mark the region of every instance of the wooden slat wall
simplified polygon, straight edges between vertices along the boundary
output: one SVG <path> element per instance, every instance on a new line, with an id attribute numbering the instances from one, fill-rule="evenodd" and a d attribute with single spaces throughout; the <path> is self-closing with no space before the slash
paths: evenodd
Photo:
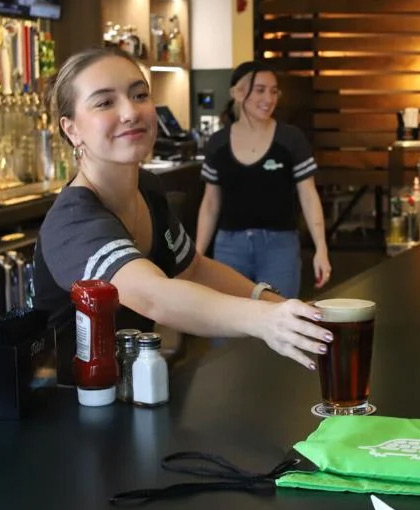
<path id="1" fill-rule="evenodd" d="M 279 108 L 282 116 L 304 128 L 313 144 L 321 168 L 320 181 L 353 184 L 383 184 L 387 182 L 388 148 L 396 138 L 397 112 L 406 107 L 420 108 L 420 0 L 415 0 L 255 0 L 255 13 L 258 36 L 256 42 L 257 57 L 269 60 L 278 70 L 283 94 Z M 405 156 L 407 179 L 411 179 L 420 154 L 412 151 Z"/>

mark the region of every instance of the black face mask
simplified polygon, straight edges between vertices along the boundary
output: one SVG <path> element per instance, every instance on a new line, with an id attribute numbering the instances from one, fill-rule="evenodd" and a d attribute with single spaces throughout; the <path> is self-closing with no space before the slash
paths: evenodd
<path id="1" fill-rule="evenodd" d="M 275 480 L 283 474 L 296 470 L 310 472 L 317 470 L 316 466 L 296 451 L 292 449 L 284 460 L 267 473 L 256 473 L 243 470 L 220 456 L 198 452 L 179 452 L 163 458 L 161 465 L 165 470 L 203 477 L 219 479 L 213 482 L 209 481 L 197 483 L 181 483 L 162 488 L 150 489 L 141 489 L 117 494 L 110 498 L 110 503 L 116 506 L 131 506 L 162 499 L 178 498 L 184 496 L 188 496 L 203 492 L 216 491 L 240 491 L 267 495 L 275 492 Z M 185 464 L 186 460 L 190 464 Z"/>

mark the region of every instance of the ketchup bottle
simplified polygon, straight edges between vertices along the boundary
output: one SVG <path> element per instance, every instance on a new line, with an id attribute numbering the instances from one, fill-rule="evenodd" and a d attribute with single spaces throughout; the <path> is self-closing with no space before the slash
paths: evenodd
<path id="1" fill-rule="evenodd" d="M 79 404 L 90 406 L 98 406 L 111 404 L 115 400 L 116 392 L 116 384 L 118 373 L 118 366 L 115 355 L 115 312 L 119 304 L 117 288 L 111 284 L 100 280 L 76 281 L 72 286 L 70 294 L 76 309 L 76 324 L 77 350 L 74 359 L 74 374 L 77 387 Z"/>

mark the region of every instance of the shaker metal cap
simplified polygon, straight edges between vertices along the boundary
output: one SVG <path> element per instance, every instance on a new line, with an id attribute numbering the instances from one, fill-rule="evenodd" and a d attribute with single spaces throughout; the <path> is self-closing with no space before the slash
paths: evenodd
<path id="1" fill-rule="evenodd" d="M 137 335 L 141 334 L 141 331 L 137 329 L 133 329 L 129 328 L 131 329 L 121 329 L 116 332 L 116 337 L 117 341 L 125 341 L 129 340 L 134 341 L 137 336 Z"/>
<path id="2" fill-rule="evenodd" d="M 136 341 L 138 335 L 140 335 L 141 331 L 137 329 L 121 329 L 116 332 L 116 349 L 117 355 L 123 355 L 124 353 L 127 355 L 132 354 L 136 354 L 138 350 L 138 345 Z"/>
<path id="3" fill-rule="evenodd" d="M 156 333 L 151 332 L 149 333 L 139 333 L 136 338 L 136 342 L 137 341 L 140 348 L 141 349 L 159 349 L 161 344 L 161 337 L 160 335 Z"/>

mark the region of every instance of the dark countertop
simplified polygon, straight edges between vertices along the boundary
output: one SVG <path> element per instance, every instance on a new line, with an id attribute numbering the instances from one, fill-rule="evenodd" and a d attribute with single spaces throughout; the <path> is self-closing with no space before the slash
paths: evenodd
<path id="1" fill-rule="evenodd" d="M 182 450 L 197 450 L 221 454 L 249 471 L 267 471 L 276 465 L 294 443 L 303 439 L 318 426 L 319 420 L 310 414 L 310 407 L 320 399 L 318 375 L 276 354 L 256 339 L 227 340 L 223 347 L 216 347 L 201 360 L 174 370 L 171 375 L 171 399 L 168 405 L 150 411 L 120 404 L 102 408 L 86 408 L 78 406 L 74 389 L 59 389 L 39 394 L 40 405 L 33 417 L 17 422 L 0 422 L 0 489 L 2 508 L 17 510 L 94 510 L 111 508 L 106 499 L 117 492 L 144 487 L 157 487 L 194 479 L 184 475 L 165 472 L 160 468 L 160 459 L 166 454 Z M 378 407 L 378 415 L 420 418 L 420 344 L 419 340 L 420 324 L 420 249 L 416 248 L 381 264 L 328 292 L 325 296 L 356 297 L 373 299 L 378 302 L 373 363 L 371 401 Z M 149 507 L 159 509 L 230 509 L 335 510 L 372 509 L 368 495 L 283 489 L 272 495 L 260 496 L 238 493 L 206 493 L 184 499 L 152 502 Z M 419 506 L 417 497 L 383 496 L 383 500 L 398 510 L 413 510 Z"/>

